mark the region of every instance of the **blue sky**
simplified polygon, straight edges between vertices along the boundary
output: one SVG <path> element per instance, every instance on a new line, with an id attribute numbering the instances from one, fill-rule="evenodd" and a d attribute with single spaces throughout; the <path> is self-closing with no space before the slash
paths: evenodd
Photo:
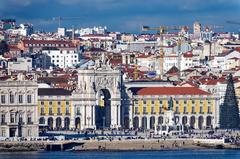
<path id="1" fill-rule="evenodd" d="M 53 31 L 56 30 L 57 22 L 52 20 L 52 17 L 60 16 L 65 17 L 81 17 L 81 19 L 74 21 L 63 21 L 62 26 L 69 27 L 73 26 L 76 27 L 106 26 L 108 27 L 110 31 L 132 32 L 136 33 L 140 32 L 140 26 L 143 25 L 155 26 L 164 25 L 191 25 L 195 21 L 199 21 L 203 24 L 209 24 L 224 25 L 226 29 L 225 30 L 237 31 L 240 27 L 240 26 L 226 24 L 226 20 L 232 20 L 240 22 L 240 0 L 0 0 L 0 17 L 8 17 L 16 18 L 18 22 L 28 22 L 33 23 L 36 28 Z"/>

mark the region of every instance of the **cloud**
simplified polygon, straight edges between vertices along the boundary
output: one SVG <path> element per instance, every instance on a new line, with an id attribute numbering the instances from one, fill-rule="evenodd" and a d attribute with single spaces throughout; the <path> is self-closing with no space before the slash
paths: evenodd
<path id="1" fill-rule="evenodd" d="M 139 24 L 143 23 L 147 25 L 154 25 L 156 26 L 161 24 L 174 25 L 187 23 L 191 23 L 195 20 L 203 21 L 206 23 L 218 21 L 224 21 L 222 17 L 229 19 L 233 18 L 233 15 L 240 15 L 240 0 L 0 0 L 0 16 L 9 17 L 15 17 L 19 21 L 23 22 L 25 20 L 39 26 L 38 22 L 41 22 L 45 28 L 52 27 L 56 27 L 56 25 L 51 25 L 49 21 L 51 21 L 52 17 L 60 16 L 65 17 L 83 17 L 83 19 L 79 21 L 64 21 L 62 25 L 69 26 L 74 25 L 79 27 L 83 26 L 102 25 L 110 26 L 114 30 L 120 29 L 122 32 L 125 28 L 126 31 L 137 29 L 135 30 L 139 30 Z"/>

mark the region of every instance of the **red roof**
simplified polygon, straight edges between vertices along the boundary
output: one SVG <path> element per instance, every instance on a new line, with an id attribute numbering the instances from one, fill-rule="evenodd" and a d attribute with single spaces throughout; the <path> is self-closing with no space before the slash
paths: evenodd
<path id="1" fill-rule="evenodd" d="M 147 87 L 149 88 L 144 88 L 140 89 L 137 93 L 139 95 L 211 95 L 211 94 L 207 92 L 202 90 L 195 87 Z"/>
<path id="2" fill-rule="evenodd" d="M 184 53 L 183 56 L 186 58 L 192 58 L 193 56 L 192 52 L 186 52 L 188 53 Z"/>
<path id="3" fill-rule="evenodd" d="M 25 44 L 23 45 L 28 44 L 58 44 L 59 46 L 60 48 L 61 46 L 61 44 L 68 45 L 67 47 L 74 47 L 73 43 L 71 41 L 61 40 L 23 40 L 21 41 Z"/>

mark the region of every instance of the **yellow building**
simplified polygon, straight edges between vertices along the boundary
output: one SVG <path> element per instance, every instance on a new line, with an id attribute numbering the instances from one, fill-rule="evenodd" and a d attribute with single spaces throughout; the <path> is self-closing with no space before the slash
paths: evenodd
<path id="1" fill-rule="evenodd" d="M 179 124 L 191 129 L 202 129 L 213 128 L 218 125 L 218 109 L 216 105 L 216 99 L 209 93 L 194 87 L 150 87 L 137 89 L 133 92 L 133 102 L 132 106 L 130 110 L 130 124 L 133 128 L 152 129 L 160 125 L 165 124 L 166 120 L 164 117 L 164 115 L 169 106 L 169 101 L 172 97 L 173 103 L 173 109 L 175 116 L 174 123 L 179 125 Z"/>
<path id="2" fill-rule="evenodd" d="M 74 128 L 74 119 L 72 119 L 74 116 L 72 103 L 70 98 L 71 96 L 71 91 L 66 90 L 61 88 L 39 88 L 38 91 L 38 106 L 39 122 L 39 126 L 43 128 L 47 128 L 50 130 L 68 130 Z"/>

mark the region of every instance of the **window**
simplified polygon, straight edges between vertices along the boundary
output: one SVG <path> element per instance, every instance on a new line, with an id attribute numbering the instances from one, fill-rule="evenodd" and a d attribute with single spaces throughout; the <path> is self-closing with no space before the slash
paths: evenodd
<path id="1" fill-rule="evenodd" d="M 195 113 L 195 107 L 193 105 L 192 109 L 192 113 Z"/>
<path id="2" fill-rule="evenodd" d="M 10 94 L 10 103 L 14 103 L 14 95 Z"/>
<path id="3" fill-rule="evenodd" d="M 61 114 L 61 109 L 62 108 L 58 107 L 57 112 L 59 114 Z"/>
<path id="4" fill-rule="evenodd" d="M 41 114 L 44 114 L 44 107 L 41 107 Z"/>
<path id="5" fill-rule="evenodd" d="M 49 110 L 49 114 L 52 115 L 53 114 L 52 107 L 50 107 Z"/>
<path id="6" fill-rule="evenodd" d="M 161 99 L 160 101 L 159 101 L 161 105 L 162 103 Z"/>
<path id="7" fill-rule="evenodd" d="M 179 113 L 179 107 L 176 107 L 176 113 Z"/>
<path id="8" fill-rule="evenodd" d="M 187 104 L 187 102 L 188 101 L 184 100 L 184 104 Z"/>
<path id="9" fill-rule="evenodd" d="M 69 105 L 69 101 L 66 101 L 66 105 Z"/>
<path id="10" fill-rule="evenodd" d="M 179 104 L 179 101 L 176 100 L 176 104 Z"/>
<path id="11" fill-rule="evenodd" d="M 16 114 L 12 113 L 10 115 L 10 123 L 14 123 L 15 121 L 15 115 Z"/>
<path id="12" fill-rule="evenodd" d="M 44 103 L 45 102 L 41 101 L 41 105 L 44 105 Z"/>
<path id="13" fill-rule="evenodd" d="M 77 115 L 80 115 L 80 107 L 77 107 Z"/>
<path id="14" fill-rule="evenodd" d="M 52 105 L 52 101 L 49 101 L 49 105 Z"/>
<path id="15" fill-rule="evenodd" d="M 62 102 L 58 101 L 58 105 L 61 105 L 61 103 Z"/>
<path id="16" fill-rule="evenodd" d="M 4 138 L 6 135 L 6 130 L 2 130 L 1 134 Z"/>
<path id="17" fill-rule="evenodd" d="M 200 106 L 200 113 L 203 113 L 203 108 L 204 107 Z"/>
<path id="18" fill-rule="evenodd" d="M 151 102 L 152 106 L 154 104 L 154 100 L 152 100 Z"/>
<path id="19" fill-rule="evenodd" d="M 32 116 L 33 115 L 29 114 L 27 116 L 27 123 L 30 124 L 32 123 Z"/>
<path id="20" fill-rule="evenodd" d="M 146 100 L 145 101 L 144 99 L 143 104 L 146 104 Z"/>
<path id="21" fill-rule="evenodd" d="M 19 114 L 19 123 L 23 123 L 23 118 L 22 114 Z"/>
<path id="22" fill-rule="evenodd" d="M 2 104 L 6 103 L 5 95 L 1 95 L 1 102 Z"/>
<path id="23" fill-rule="evenodd" d="M 159 113 L 164 113 L 162 111 L 162 107 L 159 108 Z"/>
<path id="24" fill-rule="evenodd" d="M 146 113 L 146 107 L 143 107 L 143 113 Z"/>
<path id="25" fill-rule="evenodd" d="M 139 113 L 138 112 L 138 107 L 135 107 L 135 114 Z"/>
<path id="26" fill-rule="evenodd" d="M 188 112 L 187 111 L 187 107 L 184 107 L 184 113 Z"/>
<path id="27" fill-rule="evenodd" d="M 66 114 L 70 114 L 69 107 L 66 107 Z"/>
<path id="28" fill-rule="evenodd" d="M 135 104 L 138 104 L 138 100 L 137 101 L 136 99 Z"/>
<path id="29" fill-rule="evenodd" d="M 27 103 L 31 103 L 32 102 L 31 98 L 33 97 L 31 95 L 27 95 Z"/>
<path id="30" fill-rule="evenodd" d="M 19 103 L 23 103 L 23 95 L 19 95 Z"/>
<path id="31" fill-rule="evenodd" d="M 154 107 L 151 107 L 151 113 L 154 113 Z"/>
<path id="32" fill-rule="evenodd" d="M 211 113 L 211 108 L 212 107 L 208 106 L 208 113 Z"/>
<path id="33" fill-rule="evenodd" d="M 192 104 L 195 104 L 195 100 L 192 100 Z"/>
<path id="34" fill-rule="evenodd" d="M 5 123 L 5 114 L 1 114 L 1 123 Z"/>

